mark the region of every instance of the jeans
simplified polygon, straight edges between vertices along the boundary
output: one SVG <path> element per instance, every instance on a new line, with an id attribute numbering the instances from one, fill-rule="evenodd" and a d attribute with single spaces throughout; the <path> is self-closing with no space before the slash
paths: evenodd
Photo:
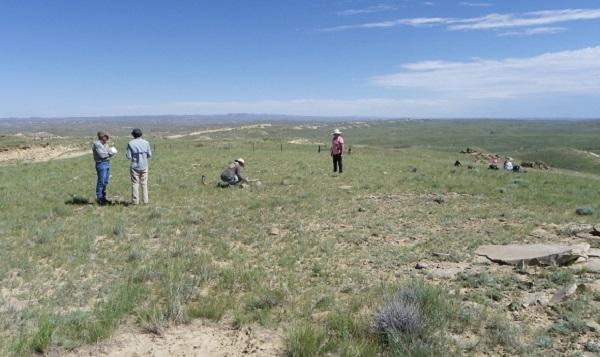
<path id="1" fill-rule="evenodd" d="M 336 155 L 332 155 L 333 161 L 333 172 L 337 172 L 339 167 L 339 173 L 341 173 L 343 172 L 342 163 L 342 154 L 338 154 Z"/>
<path id="2" fill-rule="evenodd" d="M 96 165 L 97 178 L 96 191 L 96 197 L 97 201 L 102 203 L 106 201 L 106 186 L 108 185 L 110 174 L 110 162 L 106 161 L 101 162 L 97 162 Z"/>

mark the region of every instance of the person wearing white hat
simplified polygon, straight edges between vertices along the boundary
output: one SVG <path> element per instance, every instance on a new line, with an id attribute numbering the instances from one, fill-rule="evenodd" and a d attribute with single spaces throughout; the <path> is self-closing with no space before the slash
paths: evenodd
<path id="1" fill-rule="evenodd" d="M 332 133 L 332 141 L 330 151 L 333 161 L 333 172 L 339 172 L 340 174 L 343 172 L 342 159 L 343 152 L 344 146 L 344 140 L 342 136 L 341 137 L 342 132 L 336 128 Z"/>
<path id="2" fill-rule="evenodd" d="M 109 135 L 103 131 L 99 131 L 97 134 L 98 140 L 94 141 L 92 148 L 94 161 L 97 174 L 96 193 L 96 199 L 97 203 L 102 205 L 109 202 L 106 198 L 106 188 L 108 184 L 110 175 L 110 160 L 116 153 L 116 149 L 108 146 Z"/>
<path id="3" fill-rule="evenodd" d="M 245 168 L 245 163 L 244 159 L 240 158 L 235 160 L 223 171 L 221 175 L 221 179 L 224 184 L 231 185 L 237 185 L 237 184 L 245 181 L 245 178 L 241 176 L 241 171 L 244 166 Z"/>

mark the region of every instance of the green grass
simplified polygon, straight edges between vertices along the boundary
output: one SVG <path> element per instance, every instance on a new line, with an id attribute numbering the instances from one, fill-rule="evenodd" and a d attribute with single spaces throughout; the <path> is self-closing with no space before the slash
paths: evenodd
<path id="1" fill-rule="evenodd" d="M 108 338 L 123 321 L 133 321 L 148 332 L 160 334 L 170 324 L 204 318 L 240 326 L 256 323 L 285 331 L 286 352 L 289 356 L 332 355 L 348 356 L 461 354 L 491 351 L 510 354 L 558 351 L 560 342 L 551 338 L 576 339 L 581 321 L 592 318 L 597 311 L 597 298 L 588 292 L 578 293 L 562 309 L 555 325 L 528 329 L 518 320 L 504 322 L 510 300 L 526 289 L 514 273 L 466 273 L 454 279 L 440 281 L 412 269 L 419 260 L 452 263 L 470 260 L 477 246 L 537 240 L 526 235 L 540 223 L 595 223 L 599 220 L 600 180 L 567 171 L 517 174 L 487 171 L 482 164 L 473 170 L 451 166 L 455 159 L 465 160 L 455 148 L 489 144 L 489 151 L 527 141 L 507 122 L 489 124 L 509 142 L 498 139 L 485 141 L 474 134 L 489 132 L 489 128 L 467 122 L 452 128 L 449 123 L 382 123 L 369 128 L 346 128 L 348 141 L 358 146 L 345 159 L 345 174 L 332 177 L 327 153 L 318 154 L 314 145 L 279 145 L 288 137 L 318 138 L 312 129 L 292 130 L 281 125 L 266 130 L 274 136 L 253 132 L 247 141 L 233 138 L 242 132 L 222 134 L 223 141 L 165 140 L 150 138 L 156 149 L 150 170 L 150 206 L 94 205 L 95 172 L 90 157 L 0 167 L 0 283 L 4 299 L 21 303 L 0 313 L 0 354 L 22 355 L 64 349 Z M 385 344 L 371 329 L 373 314 L 396 289 L 409 286 L 419 292 L 425 328 L 415 337 L 398 336 Z M 248 162 L 245 175 L 262 180 L 260 189 L 221 189 L 214 186 L 222 168 L 233 158 L 242 157 Z M 590 274 L 553 269 L 530 275 L 535 289 L 555 289 L 563 284 L 590 279 Z M 127 202 L 130 192 L 127 162 L 119 157 L 112 163 L 109 197 Z M 453 336 L 466 334 L 481 336 L 479 343 L 467 348 L 457 345 Z M 577 125 L 573 140 L 580 147 L 588 145 L 584 128 Z M 545 128 L 529 139 L 536 148 L 549 135 Z M 577 216 L 574 210 L 582 205 L 596 208 L 592 216 Z M 468 300 L 480 303 L 478 309 L 463 306 Z M 446 200 L 439 205 L 432 199 L 442 193 Z M 560 136 L 561 125 L 547 129 Z M 209 185 L 201 185 L 201 175 L 208 177 Z M 271 234 L 271 227 L 277 227 L 280 234 Z M 444 254 L 432 259 L 432 252 Z"/>

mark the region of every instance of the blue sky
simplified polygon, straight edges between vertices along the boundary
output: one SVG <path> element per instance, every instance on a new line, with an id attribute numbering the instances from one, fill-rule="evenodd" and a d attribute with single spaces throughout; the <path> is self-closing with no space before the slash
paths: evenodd
<path id="1" fill-rule="evenodd" d="M 0 6 L 0 117 L 177 114 L 261 113 L 398 117 L 600 117 L 600 1 L 474 0 L 469 1 L 257 0 L 156 1 L 106 0 L 66 1 L 2 0 Z"/>

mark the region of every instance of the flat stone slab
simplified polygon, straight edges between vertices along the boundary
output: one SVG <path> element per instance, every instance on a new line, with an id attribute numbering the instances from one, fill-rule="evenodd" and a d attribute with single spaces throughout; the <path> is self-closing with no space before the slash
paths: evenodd
<path id="1" fill-rule="evenodd" d="M 558 245 L 540 244 L 518 245 L 485 245 L 478 248 L 475 253 L 486 257 L 490 260 L 501 264 L 518 265 L 566 265 L 571 263 L 582 257 L 587 257 L 586 252 L 590 249 L 590 245 L 586 243 L 572 245 Z"/>

